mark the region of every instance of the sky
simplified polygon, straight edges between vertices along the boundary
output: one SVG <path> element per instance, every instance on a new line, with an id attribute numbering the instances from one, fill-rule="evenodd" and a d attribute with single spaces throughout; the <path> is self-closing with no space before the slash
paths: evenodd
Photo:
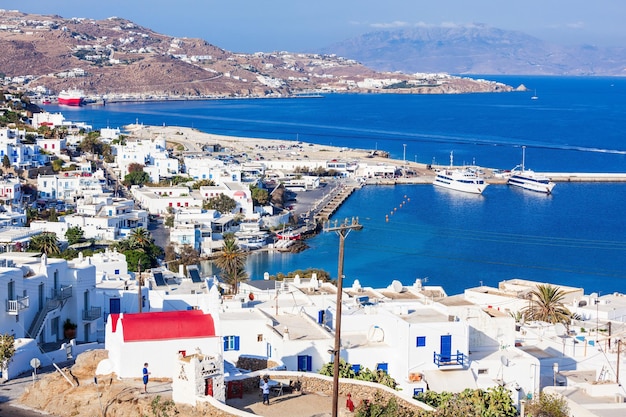
<path id="1" fill-rule="evenodd" d="M 521 31 L 544 40 L 566 45 L 622 46 L 626 44 L 626 1 L 620 0 L 428 0 L 317 0 L 308 2 L 296 0 L 112 0 L 92 1 L 78 0 L 0 0 L 0 9 L 39 14 L 55 14 L 66 18 L 79 17 L 102 19 L 113 16 L 125 18 L 163 34 L 179 37 L 201 38 L 214 45 L 233 52 L 253 53 L 263 51 L 315 52 L 329 45 L 372 31 L 421 26 L 461 25 L 482 24 L 501 29 Z"/>

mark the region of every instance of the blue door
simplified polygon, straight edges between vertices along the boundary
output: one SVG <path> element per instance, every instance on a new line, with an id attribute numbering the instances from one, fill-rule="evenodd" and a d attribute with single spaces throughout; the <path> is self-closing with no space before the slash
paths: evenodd
<path id="1" fill-rule="evenodd" d="M 451 335 L 442 335 L 440 341 L 440 349 L 441 361 L 444 362 L 450 362 L 451 358 Z"/>
<path id="2" fill-rule="evenodd" d="M 110 314 L 119 314 L 121 311 L 121 300 L 118 298 L 111 298 L 109 308 Z"/>

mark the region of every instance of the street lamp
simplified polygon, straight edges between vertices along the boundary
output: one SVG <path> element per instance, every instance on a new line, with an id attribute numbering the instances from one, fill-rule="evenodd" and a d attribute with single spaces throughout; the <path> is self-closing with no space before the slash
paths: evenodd
<path id="1" fill-rule="evenodd" d="M 553 372 L 553 386 L 556 386 L 556 378 L 557 374 L 559 371 L 559 366 L 557 362 L 553 363 L 553 368 L 552 366 Z"/>

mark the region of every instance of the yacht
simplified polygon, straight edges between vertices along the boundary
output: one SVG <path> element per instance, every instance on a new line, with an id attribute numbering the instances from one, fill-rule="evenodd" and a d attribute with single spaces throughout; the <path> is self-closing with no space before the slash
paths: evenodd
<path id="1" fill-rule="evenodd" d="M 480 171 L 474 167 L 468 167 L 453 169 L 453 151 L 450 154 L 450 168 L 439 171 L 436 176 L 433 185 L 458 191 L 475 194 L 482 194 L 482 193 L 488 185 L 480 175 Z"/>
<path id="2" fill-rule="evenodd" d="M 511 171 L 511 175 L 507 182 L 509 185 L 519 187 L 528 190 L 548 194 L 550 195 L 555 185 L 549 178 L 544 175 L 525 168 L 524 164 L 525 162 L 525 146 L 522 147 L 523 152 L 522 157 L 522 164 L 517 166 Z"/>

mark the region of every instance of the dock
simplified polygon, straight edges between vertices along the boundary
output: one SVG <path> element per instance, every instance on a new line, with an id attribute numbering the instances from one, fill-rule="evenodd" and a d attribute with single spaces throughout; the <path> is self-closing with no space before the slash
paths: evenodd
<path id="1" fill-rule="evenodd" d="M 329 197 L 323 203 L 315 213 L 314 218 L 317 223 L 327 221 L 351 194 L 357 189 L 361 188 L 360 185 L 343 185 L 333 191 Z"/>

